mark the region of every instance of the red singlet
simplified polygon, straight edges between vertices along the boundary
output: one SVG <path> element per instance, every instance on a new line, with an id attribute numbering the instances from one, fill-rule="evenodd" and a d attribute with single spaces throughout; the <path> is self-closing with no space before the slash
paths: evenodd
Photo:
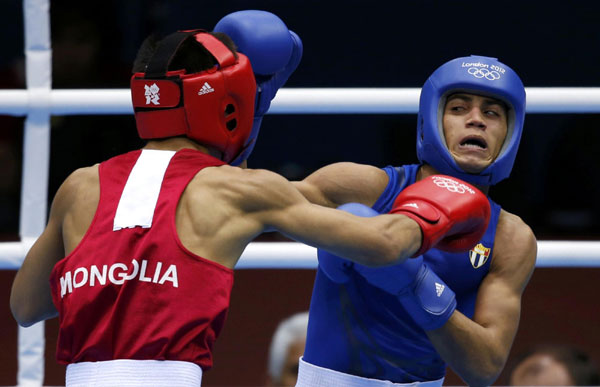
<path id="1" fill-rule="evenodd" d="M 159 176 L 157 186 L 158 196 L 149 228 L 134 226 L 113 231 L 115 216 L 126 184 L 134 166 L 142 154 L 139 150 L 115 157 L 101 164 L 99 168 L 100 186 L 100 200 L 93 220 L 85 236 L 73 252 L 56 264 L 50 278 L 53 301 L 59 313 L 60 325 L 56 359 L 62 364 L 119 359 L 144 359 L 189 361 L 197 364 L 205 371 L 212 366 L 212 347 L 225 322 L 233 283 L 233 270 L 193 254 L 183 246 L 178 237 L 175 226 L 176 206 L 183 191 L 192 178 L 204 167 L 222 165 L 221 161 L 197 151 L 186 149 L 175 153 L 169 161 L 161 183 Z"/>

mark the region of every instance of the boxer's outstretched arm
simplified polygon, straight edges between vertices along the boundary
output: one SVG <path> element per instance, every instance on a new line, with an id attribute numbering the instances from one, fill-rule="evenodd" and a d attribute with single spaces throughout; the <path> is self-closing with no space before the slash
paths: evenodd
<path id="1" fill-rule="evenodd" d="M 255 232 L 278 231 L 300 242 L 329 251 L 335 254 L 368 266 L 380 266 L 399 262 L 411 256 L 421 245 L 421 231 L 417 223 L 403 215 L 383 215 L 370 218 L 363 218 L 339 210 L 312 204 L 288 181 L 275 173 L 263 170 L 232 171 L 231 185 L 227 190 L 236 194 L 228 193 L 236 208 L 240 208 L 240 224 L 254 223 L 256 227 L 246 227 Z"/>
<path id="2" fill-rule="evenodd" d="M 491 385 L 497 378 L 505 364 L 519 324 L 522 293 L 534 270 L 537 251 L 536 240 L 530 228 L 518 217 L 503 211 L 500 217 L 493 255 L 492 267 L 479 288 L 473 320 L 456 311 L 444 326 L 436 330 L 427 331 L 428 336 L 441 356 L 468 385 Z"/>
<path id="3" fill-rule="evenodd" d="M 322 167 L 301 181 L 293 182 L 297 189 L 312 203 L 334 208 L 346 203 L 360 203 L 372 207 L 386 187 L 389 179 L 385 171 L 377 167 L 349 162 L 341 162 Z"/>

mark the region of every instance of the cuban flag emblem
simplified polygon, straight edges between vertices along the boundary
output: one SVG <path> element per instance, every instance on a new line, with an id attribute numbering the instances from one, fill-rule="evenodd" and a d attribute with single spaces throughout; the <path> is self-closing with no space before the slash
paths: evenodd
<path id="1" fill-rule="evenodd" d="M 491 248 L 486 248 L 483 244 L 479 243 L 473 249 L 469 251 L 469 256 L 472 266 L 476 269 L 484 265 L 487 261 L 491 252 Z"/>

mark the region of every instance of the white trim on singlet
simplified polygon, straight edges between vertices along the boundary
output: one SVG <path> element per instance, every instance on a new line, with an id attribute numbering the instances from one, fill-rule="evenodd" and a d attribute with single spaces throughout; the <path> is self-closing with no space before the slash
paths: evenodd
<path id="1" fill-rule="evenodd" d="M 69 364 L 66 371 L 66 387 L 132 387 L 136 386 L 170 387 L 174 386 L 183 387 L 196 387 L 201 386 L 202 370 L 198 365 L 190 362 L 164 360 L 141 360 L 120 359 L 116 360 L 93 362 L 84 362 Z"/>
<path id="2" fill-rule="evenodd" d="M 443 384 L 444 378 L 434 381 L 407 383 L 394 383 L 389 381 L 383 380 L 366 378 L 348 374 L 316 366 L 304 361 L 300 357 L 299 368 L 299 372 L 296 387 L 394 387 L 398 386 L 439 387 Z"/>

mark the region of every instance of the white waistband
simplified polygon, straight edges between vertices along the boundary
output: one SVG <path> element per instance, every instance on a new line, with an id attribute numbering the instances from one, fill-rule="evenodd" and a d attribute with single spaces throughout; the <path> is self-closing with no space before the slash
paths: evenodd
<path id="1" fill-rule="evenodd" d="M 93 362 L 84 362 L 69 364 L 66 371 L 66 387 L 73 387 L 145 386 L 169 386 L 196 387 L 201 386 L 202 370 L 199 366 L 193 363 L 181 361 L 139 360 L 120 359 L 116 360 Z"/>
<path id="2" fill-rule="evenodd" d="M 395 383 L 383 380 L 366 378 L 348 374 L 316 366 L 306 362 L 301 357 L 299 365 L 299 372 L 296 387 L 382 387 L 405 386 L 434 387 L 442 386 L 444 378 L 434 381 L 407 383 Z"/>

